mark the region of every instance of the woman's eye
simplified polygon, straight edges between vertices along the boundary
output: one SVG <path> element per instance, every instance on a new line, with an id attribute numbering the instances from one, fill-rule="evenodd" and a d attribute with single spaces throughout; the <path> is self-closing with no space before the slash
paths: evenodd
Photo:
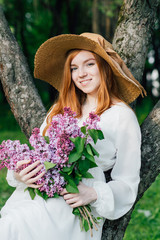
<path id="1" fill-rule="evenodd" d="M 87 64 L 88 66 L 92 66 L 96 64 L 93 62 Z"/>
<path id="2" fill-rule="evenodd" d="M 71 72 L 77 70 L 77 67 L 72 67 L 71 70 Z"/>

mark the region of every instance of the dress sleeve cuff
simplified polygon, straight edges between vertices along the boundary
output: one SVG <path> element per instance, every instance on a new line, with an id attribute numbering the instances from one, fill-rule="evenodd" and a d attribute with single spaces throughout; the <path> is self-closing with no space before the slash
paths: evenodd
<path id="1" fill-rule="evenodd" d="M 9 170 L 7 171 L 7 175 L 6 179 L 9 185 L 13 187 L 21 188 L 25 189 L 27 187 L 24 183 L 20 182 L 16 179 L 14 175 L 14 171 L 13 170 Z"/>
<path id="2" fill-rule="evenodd" d="M 93 187 L 95 190 L 97 194 L 97 200 L 89 204 L 93 207 L 94 207 L 98 214 L 103 217 L 109 219 L 113 219 L 114 207 L 114 199 L 112 191 L 108 184 L 100 181 L 96 181 L 95 183 L 94 181 Z"/>

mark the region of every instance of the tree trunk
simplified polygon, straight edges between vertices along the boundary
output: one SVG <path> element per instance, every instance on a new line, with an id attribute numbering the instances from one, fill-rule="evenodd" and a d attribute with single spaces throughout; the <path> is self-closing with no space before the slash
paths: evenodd
<path id="1" fill-rule="evenodd" d="M 99 33 L 99 21 L 98 16 L 99 18 L 98 14 L 99 10 L 98 12 L 98 0 L 93 0 L 92 11 L 92 32 L 95 33 Z"/>
<path id="2" fill-rule="evenodd" d="M 0 69 L 0 75 L 5 93 L 14 114 L 23 131 L 28 136 L 34 126 L 41 123 L 46 113 L 36 90 L 34 86 L 25 60 L 18 46 L 7 25 L 1 10 L 0 11 Z M 125 0 L 123 6 L 115 34 L 113 43 L 114 47 L 120 54 L 130 68 L 136 78 L 140 81 L 142 76 L 145 62 L 145 59 L 151 36 L 152 27 L 156 18 L 156 7 L 160 4 L 160 0 L 145 1 L 139 0 Z M 141 198 L 144 192 L 153 182 L 160 171 L 160 100 L 142 125 L 142 157 L 141 180 L 137 201 Z M 133 208 L 123 217 L 114 221 L 106 221 L 104 226 L 102 240 L 120 240 L 123 238 L 125 230 L 129 222 Z M 108 178 L 110 177 L 108 173 Z"/>
<path id="3" fill-rule="evenodd" d="M 130 69 L 137 80 L 141 81 L 142 76 L 145 63 L 146 56 L 149 44 L 150 44 L 152 28 L 154 25 L 156 18 L 156 10 L 159 3 L 160 5 L 160 1 L 152 1 L 151 6 L 149 1 L 130 0 L 125 0 L 119 16 L 118 24 L 117 28 L 115 32 L 113 43 L 114 49 L 119 53 L 126 63 Z M 141 182 L 139 188 L 139 192 L 137 197 L 137 201 L 141 198 L 144 193 L 148 188 L 155 180 L 156 176 L 160 173 L 160 108 L 160 100 L 156 105 L 153 110 L 148 117 L 144 122 L 141 128 L 142 132 L 142 157 L 141 178 Z M 134 206 L 125 216 L 115 221 L 106 221 L 104 226 L 102 240 L 122 240 L 127 226 L 130 220 L 132 212 L 134 208 Z"/>
<path id="4" fill-rule="evenodd" d="M 40 126 L 46 114 L 46 111 L 42 103 L 37 91 L 35 87 L 25 58 L 22 52 L 9 28 L 4 16 L 1 7 L 0 9 L 0 77 L 6 97 L 11 107 L 13 113 L 23 132 L 24 132 L 28 138 L 32 129 L 37 126 Z"/>

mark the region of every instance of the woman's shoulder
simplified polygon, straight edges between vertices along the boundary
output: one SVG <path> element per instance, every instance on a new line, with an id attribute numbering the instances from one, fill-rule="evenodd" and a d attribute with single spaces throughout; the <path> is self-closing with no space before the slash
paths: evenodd
<path id="1" fill-rule="evenodd" d="M 115 128 L 116 129 L 122 126 L 122 125 L 125 126 L 130 125 L 132 122 L 135 126 L 136 124 L 139 128 L 139 124 L 135 113 L 130 106 L 129 106 L 123 102 L 118 102 L 112 106 L 104 112 L 101 116 L 101 121 L 103 122 L 103 126 L 104 125 L 108 123 L 109 123 L 111 128 Z"/>
<path id="2" fill-rule="evenodd" d="M 102 114 L 102 116 L 105 115 L 103 116 L 110 115 L 112 117 L 119 116 L 117 115 L 130 116 L 134 116 L 134 117 L 136 116 L 135 113 L 131 107 L 124 102 L 120 101 L 120 102 L 113 103 L 115 104 L 113 105 Z"/>

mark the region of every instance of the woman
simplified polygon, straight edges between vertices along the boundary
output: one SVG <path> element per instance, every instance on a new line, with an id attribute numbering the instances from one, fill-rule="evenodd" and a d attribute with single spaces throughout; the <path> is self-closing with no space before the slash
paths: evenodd
<path id="1" fill-rule="evenodd" d="M 66 240 L 85 240 L 92 239 L 89 232 L 81 232 L 79 224 L 79 219 L 72 214 L 72 209 L 90 203 L 93 215 L 103 217 L 111 220 L 119 218 L 128 212 L 134 204 L 137 194 L 138 186 L 140 179 L 139 175 L 140 167 L 140 150 L 141 138 L 140 129 L 135 114 L 127 104 L 133 101 L 141 94 L 146 93 L 143 88 L 134 78 L 122 60 L 113 49 L 111 44 L 98 34 L 86 33 L 79 35 L 61 35 L 47 40 L 39 49 L 36 54 L 35 61 L 35 77 L 48 82 L 56 88 L 60 92 L 58 100 L 53 106 L 48 114 L 41 127 L 41 133 L 45 135 L 49 126 L 53 116 L 59 113 L 62 113 L 65 106 L 69 106 L 75 113 L 76 111 L 80 126 L 92 110 L 100 116 L 100 126 L 103 132 L 105 139 L 98 142 L 95 146 L 96 150 L 100 153 L 100 157 L 96 161 L 99 166 L 90 170 L 95 179 L 84 179 L 79 185 L 79 194 L 74 194 L 68 193 L 65 188 L 61 193 L 61 197 L 57 199 L 49 199 L 45 201 L 38 196 L 32 201 L 28 193 L 23 191 L 27 186 L 37 188 L 41 185 L 34 184 L 44 173 L 36 177 L 34 175 L 38 172 L 41 167 L 38 161 L 18 173 L 8 172 L 7 178 L 10 185 L 17 187 L 15 191 L 1 211 L 2 217 L 0 221 L 0 237 L 4 240 L 26 240 L 30 239 L 49 240 L 53 239 Z M 103 220 L 102 218 L 98 231 L 93 231 L 93 239 L 100 240 L 102 232 Z M 105 183 L 104 171 L 111 169 L 111 181 Z M 17 167 L 19 167 L 27 162 L 27 160 L 22 160 Z"/>

